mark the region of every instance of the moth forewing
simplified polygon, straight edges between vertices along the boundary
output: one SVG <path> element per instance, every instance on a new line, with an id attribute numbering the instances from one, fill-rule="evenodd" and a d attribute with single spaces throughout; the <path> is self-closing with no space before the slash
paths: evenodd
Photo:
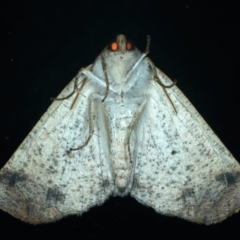
<path id="1" fill-rule="evenodd" d="M 91 95 L 95 90 L 92 86 L 88 84 L 82 90 L 80 95 L 72 110 L 71 105 L 77 92 L 69 98 L 63 101 L 54 101 L 50 107 L 23 142 L 8 162 L 0 172 L 0 207 L 11 214 L 23 220 L 34 224 L 54 221 L 70 214 L 80 214 L 88 209 L 92 206 L 103 203 L 113 190 L 112 175 L 109 167 L 109 163 L 106 159 L 103 142 L 99 141 L 101 134 L 98 130 L 101 128 L 95 126 L 95 133 L 91 138 L 87 146 L 78 151 L 74 151 L 69 154 L 69 150 L 74 147 L 77 147 L 85 142 L 89 133 L 89 107 Z M 60 93 L 59 98 L 69 95 L 74 88 L 74 80 L 72 80 L 68 86 Z M 80 76 L 79 83 L 83 80 L 84 76 Z"/>
<path id="2" fill-rule="evenodd" d="M 142 151 L 137 160 L 135 185 L 131 194 L 141 202 L 151 206 L 158 212 L 181 217 L 195 222 L 208 224 L 219 222 L 240 209 L 240 186 L 239 182 L 240 174 L 240 166 L 188 100 L 175 85 L 167 91 L 177 111 L 177 115 L 170 111 L 169 106 L 163 97 L 158 85 L 154 84 L 152 91 L 154 97 L 150 98 L 149 106 L 149 110 L 152 114 L 152 119 L 156 119 L 159 126 L 155 128 L 156 124 L 151 123 L 146 120 L 141 139 L 145 138 L 145 144 L 147 141 L 149 146 L 141 147 Z M 159 77 L 165 85 L 172 82 L 158 69 Z M 150 153 L 155 154 L 155 157 L 149 158 Z M 148 155 L 141 156 L 148 151 Z"/>
<path id="3" fill-rule="evenodd" d="M 227 149 L 221 141 L 209 126 L 191 103 L 186 97 L 179 89 L 178 87 L 173 87 L 175 88 L 168 89 L 169 93 L 169 94 L 173 94 L 176 99 L 176 102 L 180 103 L 183 107 L 184 105 L 192 115 L 194 117 L 195 121 L 199 123 L 199 127 L 201 127 L 203 131 L 207 138 L 208 139 L 213 142 L 211 143 L 214 147 L 214 150 L 218 152 L 220 155 L 224 155 L 223 158 L 225 162 L 226 160 L 226 164 L 234 164 L 235 167 L 239 166 L 238 162 Z M 160 69 L 157 69 L 159 76 L 165 84 L 168 84 L 172 82 Z"/>

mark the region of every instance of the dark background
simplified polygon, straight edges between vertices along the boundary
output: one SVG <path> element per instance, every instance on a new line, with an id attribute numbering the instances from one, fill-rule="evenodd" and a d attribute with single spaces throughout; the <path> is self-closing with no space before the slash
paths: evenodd
<path id="1" fill-rule="evenodd" d="M 89 0 L 77 1 L 70 0 L 46 1 L 11 1 L 1 6 L 0 11 L 1 24 L 0 31 L 0 57 L 1 65 L 0 86 L 1 108 L 0 128 L 1 144 L 0 168 L 4 165 L 50 104 L 50 97 L 57 95 L 77 73 L 80 68 L 91 64 L 102 49 L 120 33 L 124 34 L 140 49 L 145 50 L 146 34 L 151 35 L 150 57 L 154 63 L 170 77 L 178 80 L 178 86 L 189 99 L 216 133 L 233 155 L 240 160 L 239 91 L 239 76 L 237 63 L 239 58 L 239 15 L 237 5 L 232 4 L 228 1 L 187 0 L 129 1 L 93 1 Z M 101 206 L 93 208 L 81 216 L 71 216 L 54 223 L 45 225 L 33 226 L 16 219 L 5 212 L 0 211 L 0 234 L 8 233 L 8 239 L 17 234 L 18 238 L 33 239 L 37 236 L 46 239 L 56 239 L 66 236 L 70 239 L 95 239 L 122 238 L 126 239 L 143 237 L 149 239 L 159 239 L 175 237 L 193 238 L 197 236 L 218 238 L 227 232 L 228 238 L 239 236 L 240 218 L 240 213 L 236 214 L 219 224 L 207 226 L 195 224 L 178 218 L 163 216 L 157 213 L 152 209 L 142 205 L 130 197 L 120 198 L 112 197 Z"/>

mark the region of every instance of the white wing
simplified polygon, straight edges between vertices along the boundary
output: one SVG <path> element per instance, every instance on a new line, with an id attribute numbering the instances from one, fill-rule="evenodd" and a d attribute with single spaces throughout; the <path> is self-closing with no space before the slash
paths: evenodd
<path id="1" fill-rule="evenodd" d="M 108 153 L 105 146 L 109 145 L 107 137 L 102 137 L 104 132 L 100 106 L 95 106 L 94 111 L 100 111 L 95 115 L 99 118 L 94 126 L 94 133 L 86 147 L 68 154 L 69 148 L 76 148 L 84 144 L 89 135 L 89 122 L 91 121 L 89 111 L 91 99 L 91 93 L 95 92 L 91 84 L 87 84 L 81 92 L 72 110 L 70 108 L 76 93 L 68 99 L 63 101 L 54 101 L 52 104 L 1 171 L 0 174 L 0 208 L 23 220 L 34 224 L 54 221 L 70 214 L 80 214 L 88 209 L 92 206 L 103 203 L 113 191 L 113 183 L 109 161 Z M 74 85 L 73 79 L 66 88 L 61 93 L 58 97 L 62 97 L 67 95 L 73 91 Z M 84 77 L 79 77 L 78 84 L 82 81 Z"/>
<path id="2" fill-rule="evenodd" d="M 150 98 L 134 132 L 139 146 L 136 152 L 136 163 L 132 190 L 131 195 L 141 202 L 152 207 L 158 212 L 183 218 L 196 222 L 209 224 L 219 222 L 240 209 L 240 166 L 230 153 L 179 89 L 175 86 L 167 90 L 173 103 L 177 110 L 176 113 L 160 86 L 155 81 L 149 91 Z M 172 83 L 170 79 L 163 73 L 157 69 L 160 78 L 163 83 L 167 85 Z"/>

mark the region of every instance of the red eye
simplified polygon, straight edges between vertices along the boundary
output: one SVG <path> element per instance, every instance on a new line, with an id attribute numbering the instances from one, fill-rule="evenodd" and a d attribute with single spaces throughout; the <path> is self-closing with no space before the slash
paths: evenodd
<path id="1" fill-rule="evenodd" d="M 132 43 L 128 42 L 126 44 L 126 49 L 128 50 L 132 50 L 133 48 L 133 47 Z"/>
<path id="2" fill-rule="evenodd" d="M 111 43 L 110 48 L 110 50 L 115 51 L 118 49 L 118 44 L 116 42 L 112 42 L 114 43 Z"/>

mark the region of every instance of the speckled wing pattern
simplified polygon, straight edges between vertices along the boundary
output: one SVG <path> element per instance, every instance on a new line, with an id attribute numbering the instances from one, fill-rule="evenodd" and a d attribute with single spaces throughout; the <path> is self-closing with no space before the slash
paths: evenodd
<path id="1" fill-rule="evenodd" d="M 76 148 L 84 144 L 89 135 L 89 123 L 90 119 L 89 108 L 91 94 L 95 91 L 87 84 L 82 91 L 72 110 L 70 107 L 77 93 L 68 99 L 63 101 L 54 101 L 52 104 L 1 171 L 0 174 L 0 208 L 25 221 L 33 224 L 51 222 L 71 214 L 80 214 L 95 205 L 103 203 L 113 191 L 113 187 L 110 165 L 102 144 L 107 144 L 108 139 L 104 137 L 101 138 L 101 128 L 95 123 L 95 133 L 91 138 L 87 145 L 79 151 L 73 151 L 69 154 L 66 150 L 72 148 Z M 74 79 L 66 87 L 58 97 L 62 97 L 67 95 L 73 91 L 74 85 Z M 79 85 L 84 77 L 79 77 Z"/>
<path id="2" fill-rule="evenodd" d="M 152 207 L 159 213 L 180 217 L 195 222 L 209 224 L 219 222 L 236 212 L 240 210 L 240 167 L 238 163 L 179 89 L 175 86 L 166 90 L 178 112 L 176 113 L 164 93 L 162 88 L 157 83 L 153 83 L 149 91 L 150 98 L 136 128 L 136 139 L 138 147 L 136 158 L 133 186 L 131 193 L 132 196 L 142 203 Z M 157 70 L 159 77 L 164 84 L 168 85 L 172 83 L 170 79 L 163 73 L 159 70 Z"/>
<path id="3" fill-rule="evenodd" d="M 70 97 L 61 101 L 54 101 L 46 112 L 0 172 L 0 208 L 19 218 L 24 221 L 35 224 L 50 222 L 72 214 L 80 214 L 87 210 L 91 207 L 102 203 L 110 196 L 124 196 L 130 194 L 143 204 L 153 207 L 159 213 L 180 217 L 195 222 L 209 224 L 221 221 L 240 209 L 240 166 L 188 100 L 177 87 L 163 88 L 160 83 L 169 87 L 173 82 L 163 73 L 154 67 L 150 60 L 146 57 L 147 53 L 142 53 L 128 42 L 124 35 L 118 35 L 114 45 L 106 47 L 96 59 L 94 63 L 81 71 L 77 76 L 77 91 L 74 78 L 57 98 L 68 96 L 75 88 L 75 93 Z M 83 82 L 85 87 L 80 87 Z M 158 83 L 156 74 L 160 80 Z"/>

